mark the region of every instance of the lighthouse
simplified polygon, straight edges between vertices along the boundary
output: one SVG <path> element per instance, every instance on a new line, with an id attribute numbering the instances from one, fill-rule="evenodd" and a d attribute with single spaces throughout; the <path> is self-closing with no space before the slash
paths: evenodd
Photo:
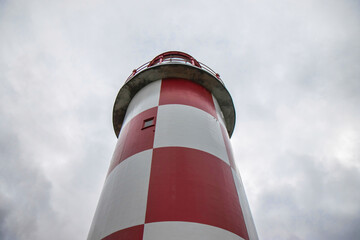
<path id="1" fill-rule="evenodd" d="M 118 139 L 89 233 L 88 240 L 251 240 L 258 238 L 239 172 L 236 167 L 230 141 L 235 126 L 235 111 L 232 99 L 219 75 L 207 66 L 186 53 L 175 51 L 169 51 L 161 54 L 133 71 L 120 90 L 115 101 L 113 112 L 113 124 L 115 133 Z"/>

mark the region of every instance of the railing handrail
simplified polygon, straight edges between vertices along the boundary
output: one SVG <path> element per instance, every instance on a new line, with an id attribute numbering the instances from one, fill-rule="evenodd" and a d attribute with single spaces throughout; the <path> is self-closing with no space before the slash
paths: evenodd
<path id="1" fill-rule="evenodd" d="M 151 61 L 147 62 L 143 64 L 139 67 L 133 70 L 129 77 L 127 78 L 126 83 L 136 75 L 148 68 L 158 65 L 164 64 L 179 63 L 192 65 L 193 67 L 198 68 L 204 70 L 209 73 L 215 77 L 224 85 L 224 84 L 221 79 L 219 74 L 206 65 L 200 62 L 199 62 L 192 58 L 188 58 L 185 56 L 174 54 L 168 56 L 162 57 L 162 55 L 160 55 Z"/>

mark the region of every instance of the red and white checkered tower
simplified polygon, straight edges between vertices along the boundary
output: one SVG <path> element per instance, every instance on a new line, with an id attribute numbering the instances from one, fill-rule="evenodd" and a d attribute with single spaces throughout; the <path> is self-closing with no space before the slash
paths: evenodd
<path id="1" fill-rule="evenodd" d="M 235 112 L 231 96 L 224 86 L 218 74 L 186 53 L 173 51 L 161 54 L 133 72 L 119 92 L 114 105 L 113 116 L 114 129 L 118 139 L 116 147 L 89 234 L 88 240 L 225 240 L 258 239 L 240 176 L 236 168 L 229 139 L 233 131 L 235 122 Z"/>

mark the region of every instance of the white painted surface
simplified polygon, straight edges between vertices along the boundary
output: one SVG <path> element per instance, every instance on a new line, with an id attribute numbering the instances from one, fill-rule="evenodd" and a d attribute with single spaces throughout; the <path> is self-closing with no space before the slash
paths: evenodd
<path id="1" fill-rule="evenodd" d="M 257 232 L 255 226 L 250 209 L 247 199 L 242 181 L 240 177 L 234 169 L 231 169 L 234 180 L 239 198 L 240 204 L 244 217 L 247 230 L 249 235 L 249 239 L 252 240 L 257 240 L 258 238 Z"/>
<path id="2" fill-rule="evenodd" d="M 155 133 L 154 147 L 158 147 L 175 146 L 192 148 L 204 151 L 214 155 L 229 164 L 225 145 L 219 124 L 215 117 L 206 112 L 194 107 L 184 105 L 171 104 L 159 106 L 157 118 L 157 123 Z"/>
<path id="3" fill-rule="evenodd" d="M 203 224 L 187 222 L 177 222 L 158 222 L 154 223 L 146 224 L 144 230 L 144 235 L 143 240 L 244 240 L 235 234 L 223 229 Z"/>
<path id="4" fill-rule="evenodd" d="M 134 96 L 129 105 L 124 119 L 123 126 L 135 116 L 140 113 L 150 108 L 158 106 L 160 96 L 161 80 L 159 80 L 149 84 L 143 88 Z"/>
<path id="5" fill-rule="evenodd" d="M 215 97 L 212 94 L 213 103 L 214 101 L 215 108 L 219 121 L 225 128 L 226 130 L 226 125 L 225 123 L 224 116 L 218 103 Z"/>
<path id="6" fill-rule="evenodd" d="M 128 158 L 117 166 L 109 175 L 104 185 L 103 189 L 94 218 L 89 234 L 88 240 L 99 240 L 112 233 L 125 228 L 145 223 L 145 218 L 148 190 L 151 164 L 152 154 L 152 150 L 146 150 Z"/>

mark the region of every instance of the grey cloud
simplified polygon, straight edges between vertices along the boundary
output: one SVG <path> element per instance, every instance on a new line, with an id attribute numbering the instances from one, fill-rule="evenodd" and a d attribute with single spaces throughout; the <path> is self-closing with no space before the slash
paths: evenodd
<path id="1" fill-rule="evenodd" d="M 359 221 L 360 208 L 356 202 L 360 197 L 360 195 L 357 189 L 360 181 L 359 169 L 347 168 L 337 164 L 330 167 L 325 164 L 319 164 L 317 160 L 310 156 L 301 156 L 289 153 L 281 157 L 281 165 L 276 166 L 272 169 L 275 175 L 281 176 L 278 180 L 277 186 L 264 186 L 264 191 L 257 197 L 260 199 L 258 209 L 262 214 L 261 220 L 259 219 L 259 227 L 267 232 L 263 234 L 272 239 L 315 239 L 355 239 L 359 236 L 360 232 L 356 225 Z M 271 225 L 267 225 L 269 221 L 273 221 Z"/>
<path id="2" fill-rule="evenodd" d="M 21 154 L 21 149 L 15 135 L 9 127 L 10 123 L 6 118 L 2 117 L 2 121 L 0 129 L 0 149 L 1 153 L 0 166 L 0 199 L 2 204 L 0 209 L 1 239 L 36 239 L 38 228 L 42 227 L 37 224 L 43 214 L 49 217 L 53 214 L 50 204 L 50 196 L 51 186 L 49 182 L 43 175 L 40 169 L 33 165 L 29 158 Z"/>
<path id="3" fill-rule="evenodd" d="M 0 11 L 0 106 L 1 122 L 0 127 L 2 155 L 0 165 L 0 239 L 32 239 L 84 239 L 87 234 L 116 140 L 112 128 L 111 117 L 112 105 L 118 90 L 132 70 L 161 52 L 174 49 L 187 52 L 219 72 L 233 97 L 237 113 L 237 122 L 232 142 L 260 237 L 264 239 L 358 239 L 359 207 L 356 189 L 360 186 L 359 171 L 360 116 L 359 107 L 359 46 L 360 32 L 358 28 L 360 5 L 355 1 L 246 1 L 221 3 L 216 1 L 161 1 L 127 2 L 94 0 L 85 2 L 77 1 L 50 2 L 46 1 L 2 1 Z"/>
<path id="4" fill-rule="evenodd" d="M 10 215 L 13 208 L 13 206 L 11 206 L 8 199 L 4 199 L 3 197 L 0 198 L 2 205 L 1 203 L 0 212 L 0 238 L 6 240 L 16 239 L 15 232 L 9 229 L 8 219 Z"/>

